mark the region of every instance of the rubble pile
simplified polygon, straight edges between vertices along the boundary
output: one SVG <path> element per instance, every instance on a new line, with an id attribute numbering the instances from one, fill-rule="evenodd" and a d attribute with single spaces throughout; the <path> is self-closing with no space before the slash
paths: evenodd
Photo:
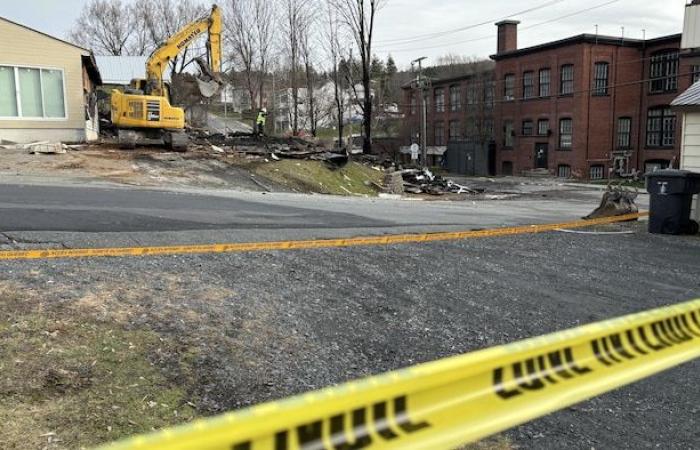
<path id="1" fill-rule="evenodd" d="M 350 157 L 345 150 L 336 149 L 335 151 L 329 151 L 326 147 L 299 137 L 290 137 L 282 138 L 278 137 L 260 136 L 248 133 L 211 133 L 205 129 L 189 129 L 188 133 L 194 146 L 202 148 L 210 148 L 217 153 L 240 153 L 254 158 L 256 157 L 274 160 L 288 159 L 324 161 L 332 167 L 342 167 L 348 163 Z"/>
<path id="2" fill-rule="evenodd" d="M 434 174 L 428 169 L 406 169 L 400 172 L 402 173 L 404 190 L 406 193 L 419 194 L 440 195 L 451 194 L 476 194 L 481 192 L 474 189 L 456 183 L 451 180 L 445 178 Z"/>

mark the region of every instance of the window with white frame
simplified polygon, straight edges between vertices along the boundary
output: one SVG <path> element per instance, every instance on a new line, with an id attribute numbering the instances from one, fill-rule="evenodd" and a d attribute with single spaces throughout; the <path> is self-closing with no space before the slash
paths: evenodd
<path id="1" fill-rule="evenodd" d="M 572 172 L 571 165 L 561 164 L 558 167 L 557 174 L 559 178 L 571 178 Z"/>
<path id="2" fill-rule="evenodd" d="M 527 99 L 532 98 L 535 96 L 534 76 L 534 72 L 528 71 L 523 73 L 523 98 Z"/>
<path id="3" fill-rule="evenodd" d="M 562 65 L 560 73 L 560 95 L 570 95 L 574 93 L 574 65 Z"/>
<path id="4" fill-rule="evenodd" d="M 434 90 L 434 99 L 435 111 L 438 112 L 445 112 L 445 91 L 443 88 L 439 88 Z"/>
<path id="5" fill-rule="evenodd" d="M 66 119 L 66 106 L 64 89 L 63 70 L 7 66 L 0 66 L 0 117 L 9 118 L 52 119 Z"/>
<path id="6" fill-rule="evenodd" d="M 560 150 L 571 150 L 573 142 L 573 123 L 572 119 L 567 118 L 560 120 L 560 127 L 559 146 Z"/>
<path id="7" fill-rule="evenodd" d="M 541 69 L 539 72 L 539 97 L 546 97 L 550 96 L 551 76 L 551 70 L 547 68 L 548 69 Z"/>
<path id="8" fill-rule="evenodd" d="M 593 165 L 590 167 L 590 171 L 589 176 L 591 180 L 600 180 L 604 178 L 605 167 L 602 165 Z"/>
<path id="9" fill-rule="evenodd" d="M 514 144 L 514 128 L 513 121 L 509 120 L 504 121 L 504 148 L 512 148 Z"/>

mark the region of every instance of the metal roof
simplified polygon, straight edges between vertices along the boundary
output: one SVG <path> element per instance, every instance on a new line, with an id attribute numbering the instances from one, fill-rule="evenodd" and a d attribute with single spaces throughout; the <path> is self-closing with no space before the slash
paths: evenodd
<path id="1" fill-rule="evenodd" d="M 689 107 L 696 107 L 700 106 L 700 82 L 696 82 L 687 90 L 682 94 L 672 101 L 671 106 L 676 108 Z"/>
<path id="2" fill-rule="evenodd" d="M 147 56 L 96 56 L 95 58 L 104 84 L 115 85 L 129 85 L 132 79 L 144 79 L 145 75 Z M 166 70 L 163 77 L 165 81 L 170 81 L 170 71 Z"/>

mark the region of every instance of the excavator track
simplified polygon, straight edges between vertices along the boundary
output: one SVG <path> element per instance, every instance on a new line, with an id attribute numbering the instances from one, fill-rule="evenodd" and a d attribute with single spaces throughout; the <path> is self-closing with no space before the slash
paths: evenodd
<path id="1" fill-rule="evenodd" d="M 190 141 L 188 136 L 185 132 L 177 131 L 168 131 L 164 133 L 163 139 L 166 146 L 170 149 L 176 152 L 186 152 L 188 149 Z"/>

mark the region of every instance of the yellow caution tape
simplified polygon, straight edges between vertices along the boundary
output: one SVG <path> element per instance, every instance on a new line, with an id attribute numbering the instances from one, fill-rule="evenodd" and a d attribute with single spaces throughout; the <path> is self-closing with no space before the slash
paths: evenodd
<path id="1" fill-rule="evenodd" d="M 59 250 L 55 249 L 0 251 L 0 260 L 19 260 L 96 257 L 130 257 L 185 254 L 227 253 L 334 248 L 432 242 L 506 236 L 510 235 L 533 234 L 553 231 L 564 228 L 573 229 L 635 220 L 649 215 L 646 212 L 613 217 L 564 223 L 522 226 L 473 231 L 392 235 L 336 239 L 242 243 L 126 248 L 104 248 Z"/>
<path id="2" fill-rule="evenodd" d="M 700 357 L 700 300 L 633 315 L 422 365 L 252 408 L 107 446 L 104 450 L 234 450 L 445 449 L 472 442 L 691 360 Z"/>

